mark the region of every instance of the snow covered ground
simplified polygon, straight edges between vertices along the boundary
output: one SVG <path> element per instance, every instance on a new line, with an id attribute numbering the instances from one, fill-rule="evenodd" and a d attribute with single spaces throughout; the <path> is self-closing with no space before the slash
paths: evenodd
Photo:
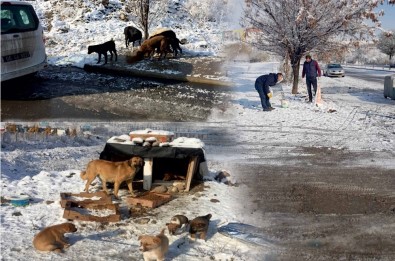
<path id="1" fill-rule="evenodd" d="M 254 87 L 255 79 L 260 75 L 272 72 L 278 72 L 279 63 L 230 63 L 227 67 L 227 74 L 236 84 L 231 107 L 225 114 L 218 112 L 213 112 L 211 121 L 217 121 L 220 114 L 224 121 L 234 122 L 241 129 L 255 128 L 260 130 L 264 136 L 260 143 L 272 143 L 276 141 L 280 144 L 286 144 L 290 146 L 321 146 L 354 150 L 383 151 L 395 151 L 395 101 L 383 97 L 384 86 L 380 83 L 376 83 L 350 77 L 338 78 L 321 77 L 318 83 L 321 87 L 323 103 L 319 106 L 312 104 L 306 103 L 305 99 L 307 92 L 304 80 L 300 81 L 299 89 L 300 95 L 291 95 L 291 85 L 283 82 L 272 88 L 274 92 L 274 96 L 271 102 L 276 109 L 270 112 L 262 112 L 259 97 Z M 245 136 L 240 136 L 240 143 L 254 142 L 257 137 Z M 283 96 L 290 103 L 288 108 L 281 108 L 281 100 Z M 362 70 L 362 74 L 372 74 L 370 70 Z M 381 71 L 376 74 L 384 75 Z M 388 71 L 385 75 L 392 75 Z"/>
<path id="2" fill-rule="evenodd" d="M 123 31 L 126 26 L 133 26 L 138 27 L 131 21 L 120 20 L 120 15 L 125 13 L 125 6 L 123 1 L 115 0 L 111 0 L 108 9 L 101 4 L 101 1 L 89 0 L 81 2 L 65 2 L 38 0 L 32 3 L 45 29 L 44 34 L 46 41 L 46 49 L 49 64 L 64 66 L 74 66 L 83 68 L 84 64 L 96 64 L 97 58 L 97 53 L 87 54 L 88 46 L 103 43 L 112 39 L 115 41 L 118 54 L 125 54 L 132 50 L 132 47 L 126 48 Z M 170 2 L 164 15 L 157 20 L 152 22 L 149 34 L 157 29 L 165 27 L 174 30 L 178 38 L 187 40 L 187 44 L 181 46 L 186 54 L 212 55 L 218 52 L 220 45 L 218 45 L 222 40 L 221 28 L 229 27 L 225 22 L 210 22 L 198 21 L 189 14 L 190 10 L 185 9 L 188 0 L 176 0 Z M 203 22 L 206 26 L 201 26 Z"/>
<path id="3" fill-rule="evenodd" d="M 35 251 L 31 243 L 34 235 L 47 226 L 65 222 L 60 204 L 60 192 L 81 192 L 85 183 L 78 176 L 89 161 L 97 158 L 104 147 L 106 141 L 112 134 L 123 135 L 129 123 L 120 124 L 106 124 L 102 135 L 87 137 L 80 136 L 76 138 L 55 137 L 45 140 L 34 141 L 28 139 L 16 141 L 9 137 L 2 142 L 1 161 L 2 174 L 1 179 L 2 196 L 25 194 L 31 197 L 32 201 L 28 207 L 17 207 L 6 205 L 1 206 L 2 260 L 74 260 L 78 259 L 95 260 L 105 260 L 110 258 L 114 260 L 141 259 L 137 238 L 141 234 L 156 234 L 174 214 L 183 214 L 190 218 L 211 213 L 213 216 L 207 241 L 190 242 L 185 234 L 170 237 L 170 248 L 167 260 L 258 260 L 264 248 L 243 243 L 216 233 L 218 227 L 229 222 L 243 222 L 256 225 L 263 224 L 264 220 L 254 220 L 254 216 L 245 215 L 249 205 L 243 202 L 245 186 L 234 187 L 212 180 L 215 173 L 227 167 L 229 162 L 237 158 L 249 158 L 260 157 L 253 153 L 238 155 L 230 152 L 237 150 L 223 148 L 220 142 L 209 145 L 206 151 L 210 173 L 203 190 L 189 195 L 184 195 L 150 212 L 146 217 L 150 219 L 147 224 L 136 224 L 137 218 L 128 218 L 127 207 L 122 205 L 122 222 L 105 225 L 92 222 L 74 222 L 78 228 L 78 232 L 68 235 L 72 245 L 64 254 L 43 254 Z M 274 88 L 273 104 L 276 110 L 269 112 L 261 112 L 258 97 L 253 86 L 255 78 L 263 73 L 276 72 L 278 63 L 234 63 L 227 66 L 228 73 L 237 84 L 230 106 L 225 112 L 213 112 L 208 123 L 189 125 L 188 128 L 200 130 L 221 129 L 232 129 L 238 133 L 236 141 L 231 133 L 228 139 L 243 147 L 254 149 L 267 149 L 267 145 L 277 144 L 290 150 L 299 146 L 312 147 L 325 147 L 357 151 L 385 152 L 395 155 L 395 101 L 383 99 L 382 85 L 348 77 L 342 78 L 321 78 L 319 82 L 322 88 L 323 105 L 319 107 L 306 103 L 302 95 L 290 95 L 290 85 L 282 84 Z M 382 165 L 379 158 L 372 162 L 361 162 L 361 165 L 379 164 L 391 169 L 395 169 L 395 162 L 387 162 Z M 289 108 L 280 108 L 281 91 L 289 102 Z M 165 130 L 172 131 L 175 126 L 163 124 Z M 126 195 L 127 191 L 123 190 L 121 195 Z M 329 109 L 336 110 L 330 114 Z M 101 189 L 98 183 L 95 188 Z"/>
<path id="4" fill-rule="evenodd" d="M 229 143 L 235 144 L 252 153 L 236 154 L 237 150 L 226 148 L 220 143 L 211 144 L 205 141 L 208 166 L 211 173 L 202 190 L 178 198 L 138 218 L 128 218 L 128 208 L 121 201 L 122 221 L 114 224 L 101 224 L 93 222 L 74 222 L 79 230 L 75 234 L 67 234 L 72 245 L 64 254 L 36 252 L 32 245 L 33 236 L 46 226 L 65 222 L 59 201 L 61 192 L 82 192 L 84 185 L 78 174 L 90 160 L 98 158 L 106 142 L 111 136 L 124 134 L 130 123 L 105 124 L 105 131 L 90 137 L 55 137 L 33 140 L 28 139 L 16 140 L 11 137 L 2 139 L 1 162 L 1 197 L 24 194 L 33 199 L 27 207 L 15 207 L 4 203 L 1 207 L 1 260 L 141 260 L 142 256 L 139 250 L 137 238 L 142 234 L 157 234 L 174 214 L 183 214 L 190 218 L 211 213 L 212 217 L 207 241 L 190 242 L 185 234 L 170 237 L 170 247 L 166 260 L 260 260 L 267 249 L 233 240 L 216 232 L 218 227 L 229 222 L 242 222 L 258 225 L 266 222 L 249 215 L 244 186 L 230 186 L 213 180 L 214 174 L 228 166 L 229 161 L 236 159 L 258 159 L 263 155 L 252 151 L 264 151 L 275 145 L 284 149 L 285 154 L 300 146 L 311 147 L 324 147 L 356 151 L 386 152 L 395 156 L 395 101 L 383 98 L 383 85 L 349 77 L 341 78 L 322 77 L 319 81 L 322 91 L 323 104 L 319 107 L 305 103 L 306 91 L 302 81 L 300 88 L 301 94 L 291 95 L 291 86 L 285 83 L 275 86 L 272 102 L 276 110 L 262 113 L 258 95 L 254 88 L 255 79 L 260 75 L 278 71 L 279 63 L 250 63 L 236 62 L 227 64 L 227 76 L 237 83 L 227 110 L 213 110 L 207 123 L 188 125 L 189 129 L 206 130 L 230 129 Z M 50 63 L 54 65 L 70 65 L 82 67 L 84 63 L 95 62 L 97 54 L 87 55 L 87 46 L 114 38 L 119 49 L 124 51 L 122 27 L 130 24 L 116 19 L 96 20 L 85 23 L 72 17 L 62 21 L 58 16 L 52 20 L 52 29 L 45 32 Z M 190 24 L 182 30 L 176 30 L 180 38 L 187 38 L 189 43 L 183 47 L 190 53 L 211 54 L 216 52 L 215 46 L 221 43 L 218 31 L 212 31 L 210 36 L 204 35 L 198 25 Z M 46 18 L 45 13 L 51 11 L 53 1 L 35 1 L 34 4 L 41 18 Z M 395 170 L 395 161 L 382 162 L 379 158 L 374 161 L 361 162 L 361 166 L 375 164 Z M 289 103 L 289 108 L 281 108 L 282 93 Z M 162 124 L 165 130 L 174 131 L 172 124 Z M 147 224 L 135 223 L 143 218 L 150 218 Z M 70 123 L 57 123 L 60 128 Z M 121 196 L 127 195 L 127 191 L 122 189 Z M 95 188 L 100 190 L 100 185 L 96 184 Z M 94 11 L 86 15 L 95 15 Z M 203 47 L 209 45 L 209 50 Z"/>

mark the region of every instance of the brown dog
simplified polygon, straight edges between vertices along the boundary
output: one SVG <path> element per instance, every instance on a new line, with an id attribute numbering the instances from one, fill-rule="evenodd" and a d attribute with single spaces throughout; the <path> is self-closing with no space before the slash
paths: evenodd
<path id="1" fill-rule="evenodd" d="M 189 222 L 190 226 L 189 232 L 192 239 L 196 238 L 196 236 L 199 232 L 200 236 L 200 239 L 202 239 L 206 240 L 207 230 L 208 232 L 209 223 L 210 219 L 212 216 L 213 215 L 209 214 L 205 216 L 201 216 L 196 218 Z"/>
<path id="2" fill-rule="evenodd" d="M 90 184 L 98 175 L 102 181 L 102 189 L 108 193 L 106 182 L 114 183 L 114 196 L 118 198 L 118 194 L 119 188 L 122 182 L 126 181 L 130 192 L 135 197 L 132 186 L 132 182 L 137 172 L 143 167 L 144 163 L 143 158 L 135 156 L 130 159 L 126 161 L 118 162 L 114 162 L 103 160 L 93 160 L 89 162 L 86 171 L 82 171 L 80 175 L 83 180 L 87 180 L 85 187 L 85 191 L 88 192 Z"/>
<path id="3" fill-rule="evenodd" d="M 184 232 L 189 222 L 187 217 L 183 215 L 176 215 L 172 217 L 170 223 L 166 223 L 166 225 L 168 229 L 170 235 L 174 235 L 179 232 L 179 228 L 180 229 L 183 227 Z"/>
<path id="4" fill-rule="evenodd" d="M 63 248 L 69 247 L 70 245 L 66 240 L 64 236 L 65 233 L 69 233 L 78 231 L 74 224 L 70 223 L 64 223 L 48 227 L 39 232 L 33 239 L 33 244 L 36 249 L 40 251 L 49 251 L 62 252 Z"/>
<path id="5" fill-rule="evenodd" d="M 169 245 L 169 241 L 168 239 L 164 234 L 165 229 L 162 229 L 160 234 L 156 235 L 157 236 L 146 235 L 142 235 L 137 238 L 140 242 L 140 249 L 143 253 L 143 256 L 145 261 L 154 260 L 161 261 L 165 260 L 165 256 L 168 250 Z"/>

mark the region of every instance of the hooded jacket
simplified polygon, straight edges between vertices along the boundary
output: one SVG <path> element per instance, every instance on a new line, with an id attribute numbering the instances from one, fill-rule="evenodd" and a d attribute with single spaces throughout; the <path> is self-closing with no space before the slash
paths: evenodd
<path id="1" fill-rule="evenodd" d="M 269 74 L 263 75 L 258 77 L 256 80 L 255 85 L 255 89 L 256 89 L 260 86 L 262 86 L 265 93 L 270 93 L 269 86 L 273 86 L 276 85 L 278 78 L 278 77 L 277 73 L 271 73 Z"/>

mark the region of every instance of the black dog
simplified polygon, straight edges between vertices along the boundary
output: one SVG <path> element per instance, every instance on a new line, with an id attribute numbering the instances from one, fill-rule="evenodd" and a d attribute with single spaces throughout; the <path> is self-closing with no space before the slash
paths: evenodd
<path id="1" fill-rule="evenodd" d="M 134 45 L 135 41 L 139 41 L 139 45 L 141 45 L 142 35 L 141 31 L 136 28 L 132 26 L 128 26 L 124 28 L 125 40 L 125 44 L 127 48 L 130 42 L 132 42 L 132 46 L 134 47 Z"/>
<path id="2" fill-rule="evenodd" d="M 115 42 L 112 40 L 102 44 L 96 45 L 88 46 L 88 54 L 90 54 L 94 52 L 98 53 L 99 56 L 97 64 L 98 63 L 100 63 L 101 59 L 101 55 L 103 54 L 105 58 L 105 63 L 103 64 L 107 64 L 107 52 L 109 51 L 111 55 L 111 59 L 110 57 L 111 61 L 113 57 L 113 52 L 115 55 L 115 61 L 117 61 L 117 54 L 115 46 Z"/>

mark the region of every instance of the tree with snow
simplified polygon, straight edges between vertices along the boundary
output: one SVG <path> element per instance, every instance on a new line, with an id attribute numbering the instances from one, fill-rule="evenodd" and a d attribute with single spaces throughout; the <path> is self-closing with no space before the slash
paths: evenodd
<path id="1" fill-rule="evenodd" d="M 322 52 L 335 51 L 345 46 L 357 46 L 361 41 L 365 41 L 374 36 L 375 29 L 380 27 L 380 23 L 377 18 L 384 13 L 374 13 L 374 9 L 384 1 L 358 0 L 324 0 L 320 1 L 312 0 L 246 0 L 247 4 L 244 14 L 243 21 L 243 25 L 248 28 L 254 28 L 260 31 L 253 39 L 250 43 L 260 49 L 275 53 L 290 60 L 293 76 L 293 81 L 292 94 L 298 93 L 298 83 L 300 64 L 302 57 L 308 52 Z M 369 19 L 373 24 L 366 23 Z"/>
<path id="2" fill-rule="evenodd" d="M 127 0 L 126 3 L 127 10 L 133 15 L 135 24 L 139 27 L 143 29 L 144 33 L 144 39 L 148 38 L 149 34 L 149 29 L 152 23 L 158 23 L 159 18 L 166 14 L 165 8 L 166 9 L 168 5 L 168 0 Z"/>
<path id="3" fill-rule="evenodd" d="M 378 42 L 377 47 L 381 52 L 389 56 L 389 60 L 391 63 L 392 58 L 395 54 L 395 32 L 392 32 L 392 34 L 384 33 L 382 33 L 380 37 Z"/>

